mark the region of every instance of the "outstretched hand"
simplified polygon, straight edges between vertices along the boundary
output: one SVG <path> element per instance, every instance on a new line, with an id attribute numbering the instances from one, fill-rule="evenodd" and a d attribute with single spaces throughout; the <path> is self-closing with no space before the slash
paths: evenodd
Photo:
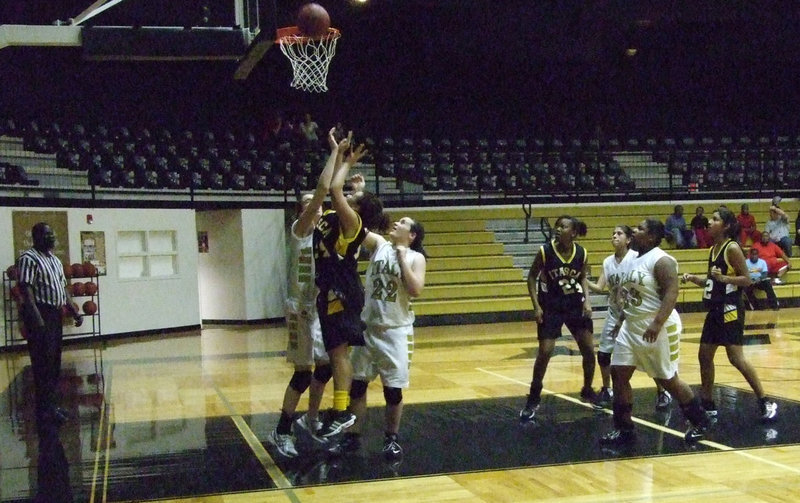
<path id="1" fill-rule="evenodd" d="M 338 143 L 338 147 L 340 155 L 347 151 L 350 148 L 352 140 L 352 131 L 349 131 L 347 136 Z"/>
<path id="2" fill-rule="evenodd" d="M 350 183 L 353 194 L 364 190 L 366 183 L 364 178 L 362 174 L 356 173 L 350 177 Z"/>
<path id="3" fill-rule="evenodd" d="M 338 149 L 339 145 L 335 137 L 335 134 L 336 128 L 334 127 L 330 129 L 328 136 L 328 140 L 329 146 L 332 152 L 334 152 Z"/>
<path id="4" fill-rule="evenodd" d="M 361 158 L 369 152 L 365 149 L 365 145 L 363 143 L 358 145 L 355 149 L 351 149 L 345 161 L 351 166 L 353 166 L 360 161 Z"/>

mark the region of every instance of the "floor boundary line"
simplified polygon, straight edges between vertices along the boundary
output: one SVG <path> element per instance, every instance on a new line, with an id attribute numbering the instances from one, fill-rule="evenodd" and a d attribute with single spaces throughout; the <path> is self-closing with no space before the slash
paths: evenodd
<path id="1" fill-rule="evenodd" d="M 213 388 L 223 403 L 229 413 L 229 416 L 239 431 L 243 438 L 266 472 L 278 489 L 282 489 L 290 500 L 294 503 L 300 503 L 299 499 L 294 491 L 294 486 L 280 469 L 263 445 L 241 415 L 237 413 L 233 406 L 216 384 L 212 384 Z"/>

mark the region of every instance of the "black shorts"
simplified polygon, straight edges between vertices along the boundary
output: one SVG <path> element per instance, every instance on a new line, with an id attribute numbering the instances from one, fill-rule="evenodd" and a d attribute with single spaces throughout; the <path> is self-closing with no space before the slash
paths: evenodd
<path id="1" fill-rule="evenodd" d="M 325 350 L 329 351 L 343 344 L 351 346 L 363 346 L 365 343 L 363 334 L 366 327 L 361 318 L 361 311 L 356 311 L 345 310 L 334 314 L 328 315 L 319 314 L 320 326 Z"/>
<path id="2" fill-rule="evenodd" d="M 543 315 L 543 322 L 538 325 L 538 339 L 557 339 L 561 336 L 562 326 L 566 324 L 567 328 L 574 337 L 582 331 L 589 331 L 591 334 L 593 330 L 593 322 L 591 318 L 584 316 L 582 309 L 569 312 L 563 312 L 551 310 L 544 310 Z"/>
<path id="3" fill-rule="evenodd" d="M 732 345 L 743 345 L 744 320 L 745 312 L 741 303 L 736 306 L 732 305 L 713 307 L 708 313 L 704 323 L 700 340 L 701 344 L 708 344 L 725 346 Z"/>

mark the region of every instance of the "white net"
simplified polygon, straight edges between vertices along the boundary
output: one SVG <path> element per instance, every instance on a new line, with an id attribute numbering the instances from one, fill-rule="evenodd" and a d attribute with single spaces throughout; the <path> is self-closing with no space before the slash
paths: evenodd
<path id="1" fill-rule="evenodd" d="M 290 60 L 294 75 L 291 86 L 297 89 L 312 92 L 324 92 L 328 90 L 326 81 L 330 62 L 335 54 L 337 42 L 341 35 L 338 30 L 331 27 L 326 35 L 316 38 L 307 37 L 296 33 L 286 34 L 279 37 L 278 42 L 283 53 Z"/>

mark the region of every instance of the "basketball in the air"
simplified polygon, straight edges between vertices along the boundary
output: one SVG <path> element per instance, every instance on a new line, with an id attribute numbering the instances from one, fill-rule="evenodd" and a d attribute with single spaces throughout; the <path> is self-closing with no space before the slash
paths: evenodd
<path id="1" fill-rule="evenodd" d="M 319 37 L 325 35 L 330 27 L 330 18 L 328 12 L 320 5 L 316 3 L 309 3 L 302 6 L 298 12 L 297 21 L 297 26 L 302 34 L 309 37 Z"/>
<path id="2" fill-rule="evenodd" d="M 92 315 L 96 313 L 98 308 L 96 303 L 90 300 L 85 302 L 84 303 L 82 307 L 84 313 L 88 315 Z"/>

